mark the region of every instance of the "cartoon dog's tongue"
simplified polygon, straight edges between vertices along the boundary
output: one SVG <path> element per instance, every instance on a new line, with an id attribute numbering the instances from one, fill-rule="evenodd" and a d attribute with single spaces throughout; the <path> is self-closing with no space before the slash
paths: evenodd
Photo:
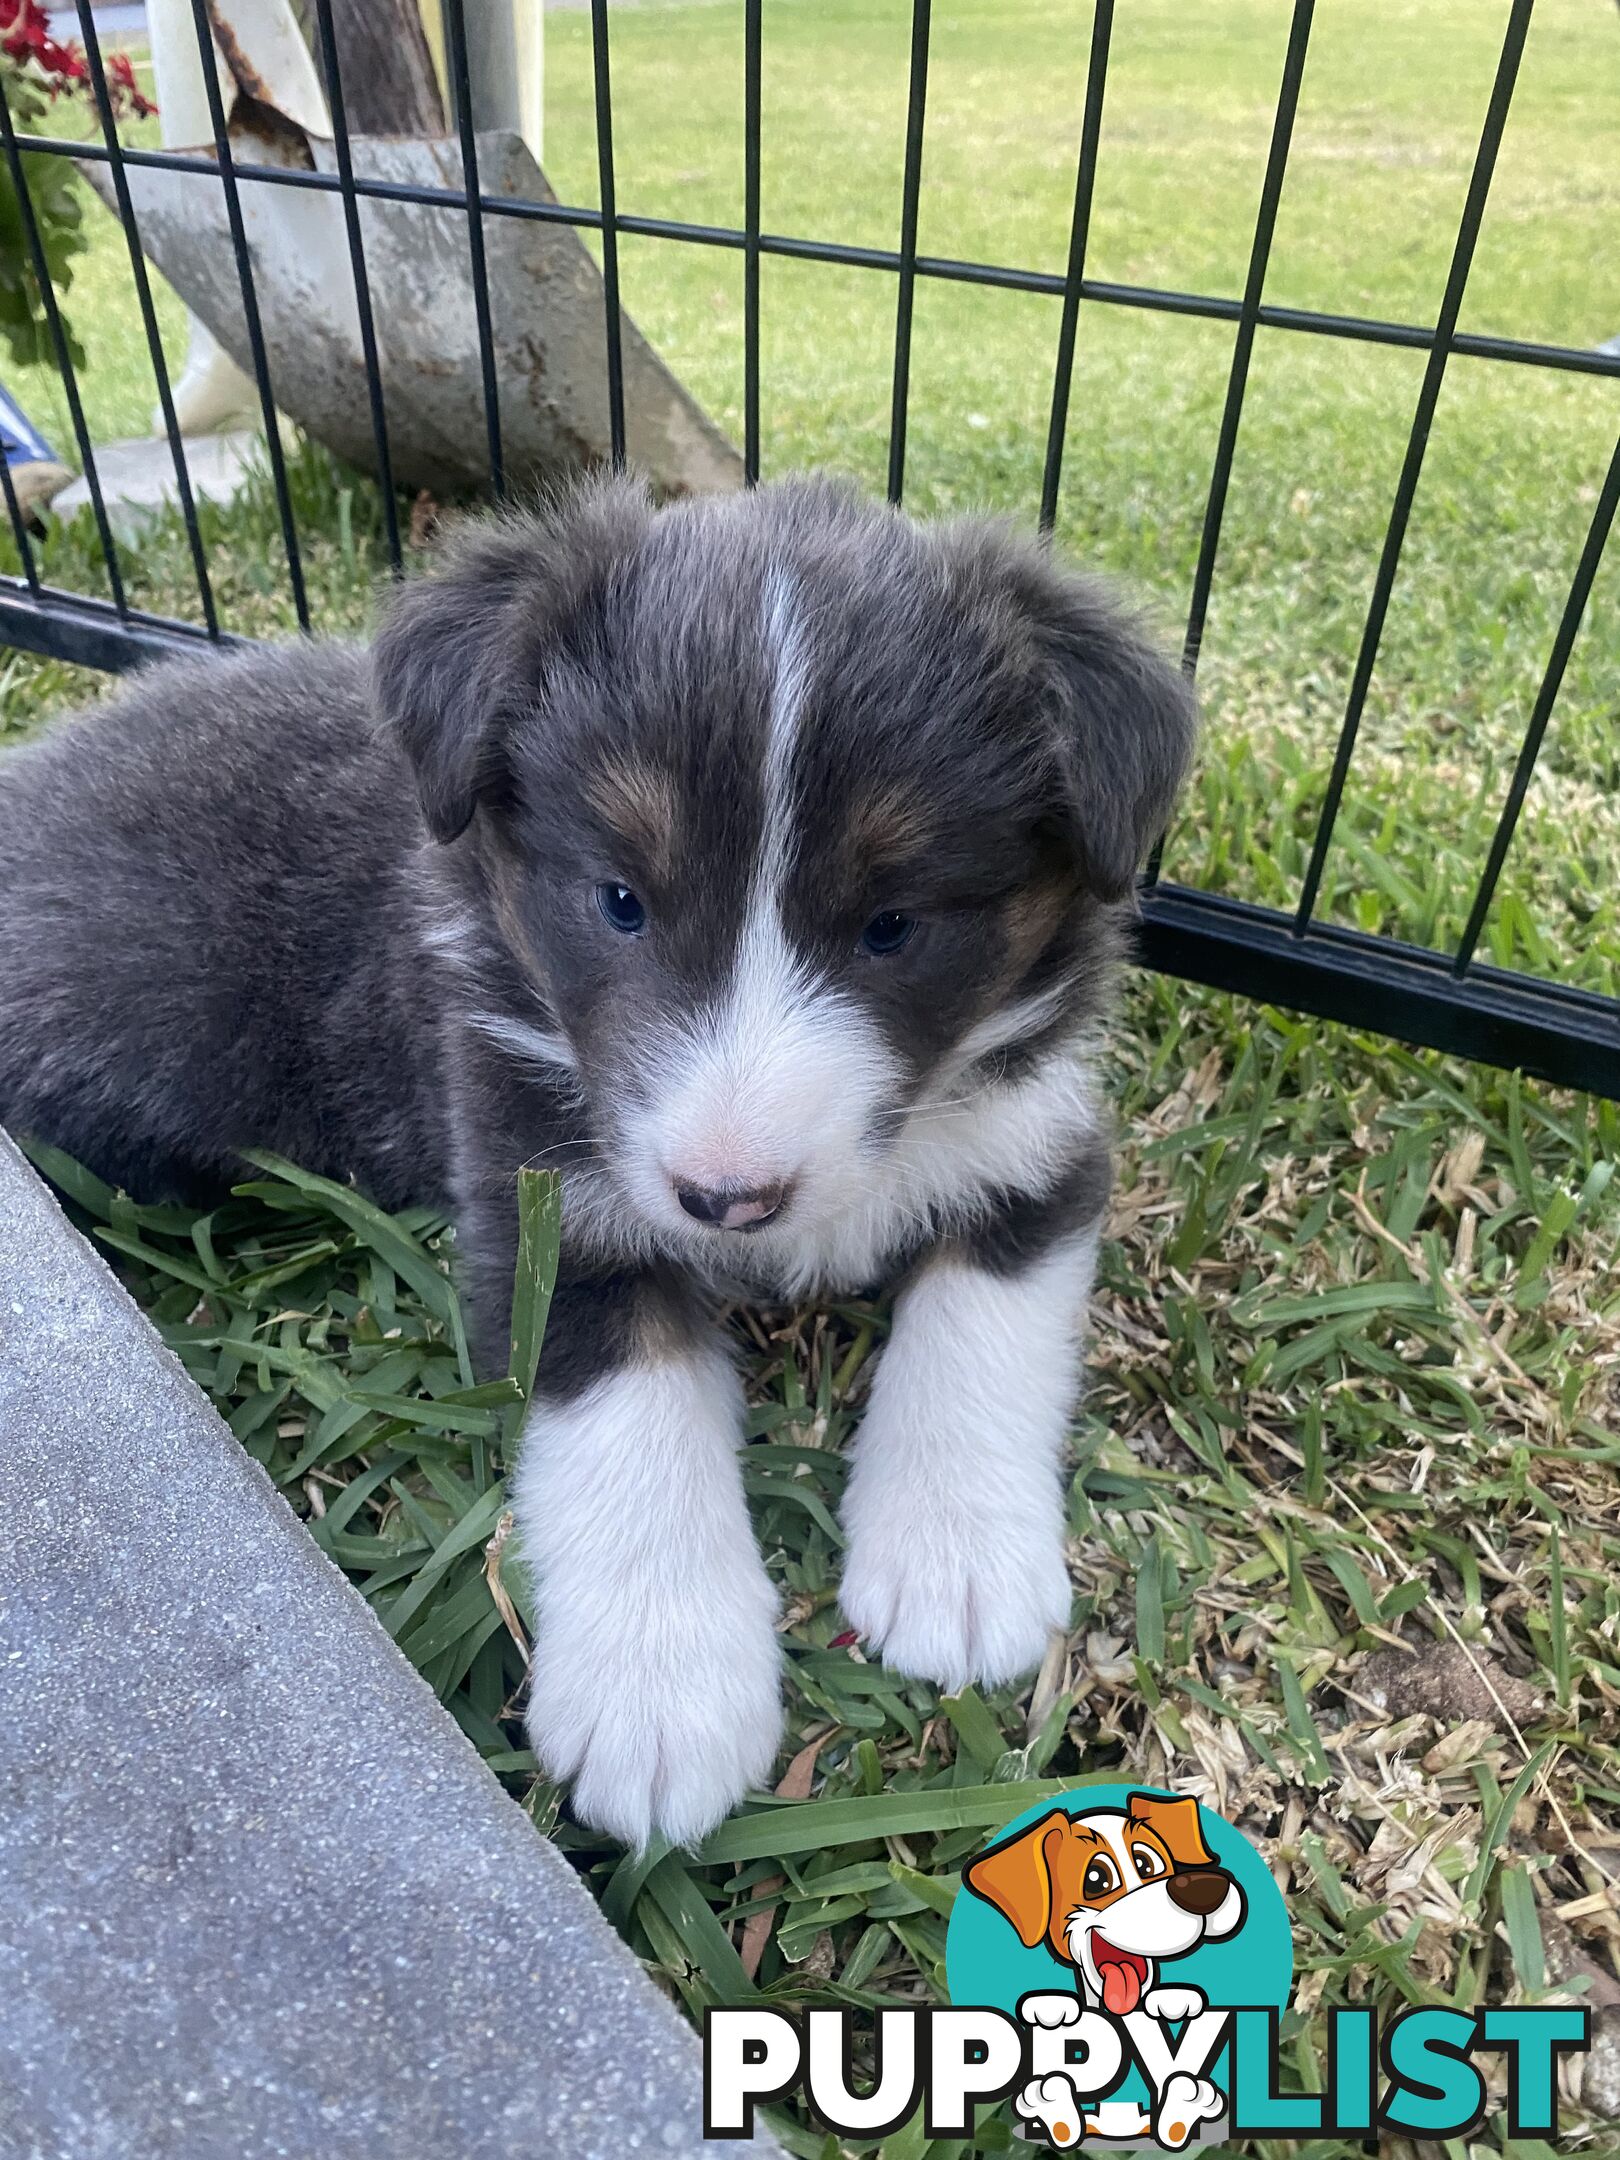
<path id="1" fill-rule="evenodd" d="M 1111 2014 L 1122 2018 L 1136 2010 L 1141 1997 L 1145 1962 L 1129 1953 L 1119 1951 L 1105 1941 L 1094 1937 L 1092 1946 L 1102 1988 L 1104 2007 Z"/>

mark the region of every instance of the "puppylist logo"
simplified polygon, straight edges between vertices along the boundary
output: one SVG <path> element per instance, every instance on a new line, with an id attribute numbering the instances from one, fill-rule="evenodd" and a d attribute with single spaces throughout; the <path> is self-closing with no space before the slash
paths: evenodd
<path id="1" fill-rule="evenodd" d="M 1280 2040 L 1293 1980 L 1292 1934 L 1281 1891 L 1244 1834 L 1185 1795 L 1094 1782 L 1014 1819 L 965 1869 L 946 1937 L 950 2008 L 877 2012 L 870 2078 L 857 2080 L 854 2015 L 846 2010 L 711 2009 L 705 2019 L 705 2136 L 720 2139 L 751 2135 L 756 2105 L 800 2089 L 826 2127 L 844 2136 L 886 2136 L 914 2118 L 921 2101 L 927 2138 L 971 2135 L 976 2107 L 1011 2097 L 1022 2135 L 1061 2152 L 1084 2144 L 1177 2151 L 1231 2137 L 1464 2139 L 1486 2114 L 1485 2056 L 1505 2064 L 1505 2120 L 1511 2137 L 1556 2138 L 1557 2057 L 1588 2046 L 1589 2013 L 1576 2007 L 1410 2008 L 1382 2022 L 1370 2008 L 1331 2010 L 1323 2091 L 1285 2092 Z"/>

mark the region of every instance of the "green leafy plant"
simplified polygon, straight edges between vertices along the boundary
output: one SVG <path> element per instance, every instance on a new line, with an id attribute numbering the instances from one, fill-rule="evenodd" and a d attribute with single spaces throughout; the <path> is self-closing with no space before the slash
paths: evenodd
<path id="1" fill-rule="evenodd" d="M 61 156 L 23 151 L 18 156 L 25 206 L 10 156 L 0 163 L 0 336 L 14 362 L 24 366 L 54 358 L 39 255 L 49 287 L 65 292 L 73 280 L 73 258 L 86 248 L 80 184 L 72 166 Z M 30 134 L 60 98 L 91 98 L 93 90 L 89 65 L 78 45 L 53 39 L 38 0 L 0 0 L 0 85 L 16 131 Z M 128 54 L 107 55 L 104 78 L 114 114 L 147 115 L 156 110 L 139 90 Z M 76 365 L 84 358 L 76 337 L 63 321 L 70 354 Z"/>

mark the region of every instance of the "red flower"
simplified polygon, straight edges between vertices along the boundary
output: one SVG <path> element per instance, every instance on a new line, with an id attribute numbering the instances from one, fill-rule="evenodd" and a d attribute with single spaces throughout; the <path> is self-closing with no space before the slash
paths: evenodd
<path id="1" fill-rule="evenodd" d="M 120 50 L 113 53 L 107 61 L 107 74 L 116 105 L 123 103 L 138 117 L 149 117 L 155 115 L 157 109 L 154 103 L 143 96 L 138 87 L 133 67 L 127 52 Z"/>
<path id="2" fill-rule="evenodd" d="M 19 66 L 33 66 L 52 98 L 90 82 L 90 68 L 83 50 L 74 41 L 60 42 L 50 36 L 48 19 L 38 0 L 0 0 L 0 52 Z M 129 111 L 143 118 L 155 113 L 156 107 L 140 93 L 128 54 L 119 50 L 108 56 L 105 69 L 109 100 L 115 117 Z"/>
<path id="3" fill-rule="evenodd" d="M 50 85 L 53 96 L 66 84 L 88 80 L 88 68 L 83 54 L 75 43 L 62 44 L 50 37 L 48 20 L 37 0 L 0 0 L 0 49 L 20 65 L 32 62 L 46 76 L 54 79 Z"/>

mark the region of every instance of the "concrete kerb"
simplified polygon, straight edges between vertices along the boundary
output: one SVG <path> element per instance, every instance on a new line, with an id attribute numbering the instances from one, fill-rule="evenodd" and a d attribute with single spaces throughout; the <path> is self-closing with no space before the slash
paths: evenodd
<path id="1" fill-rule="evenodd" d="M 588 1892 L 504 1793 L 369 1609 L 312 1540 L 5 1136 L 0 1133 L 0 2153 L 38 2160 L 378 2160 L 593 2160 L 704 2152 L 697 2039 L 602 1918 Z"/>

